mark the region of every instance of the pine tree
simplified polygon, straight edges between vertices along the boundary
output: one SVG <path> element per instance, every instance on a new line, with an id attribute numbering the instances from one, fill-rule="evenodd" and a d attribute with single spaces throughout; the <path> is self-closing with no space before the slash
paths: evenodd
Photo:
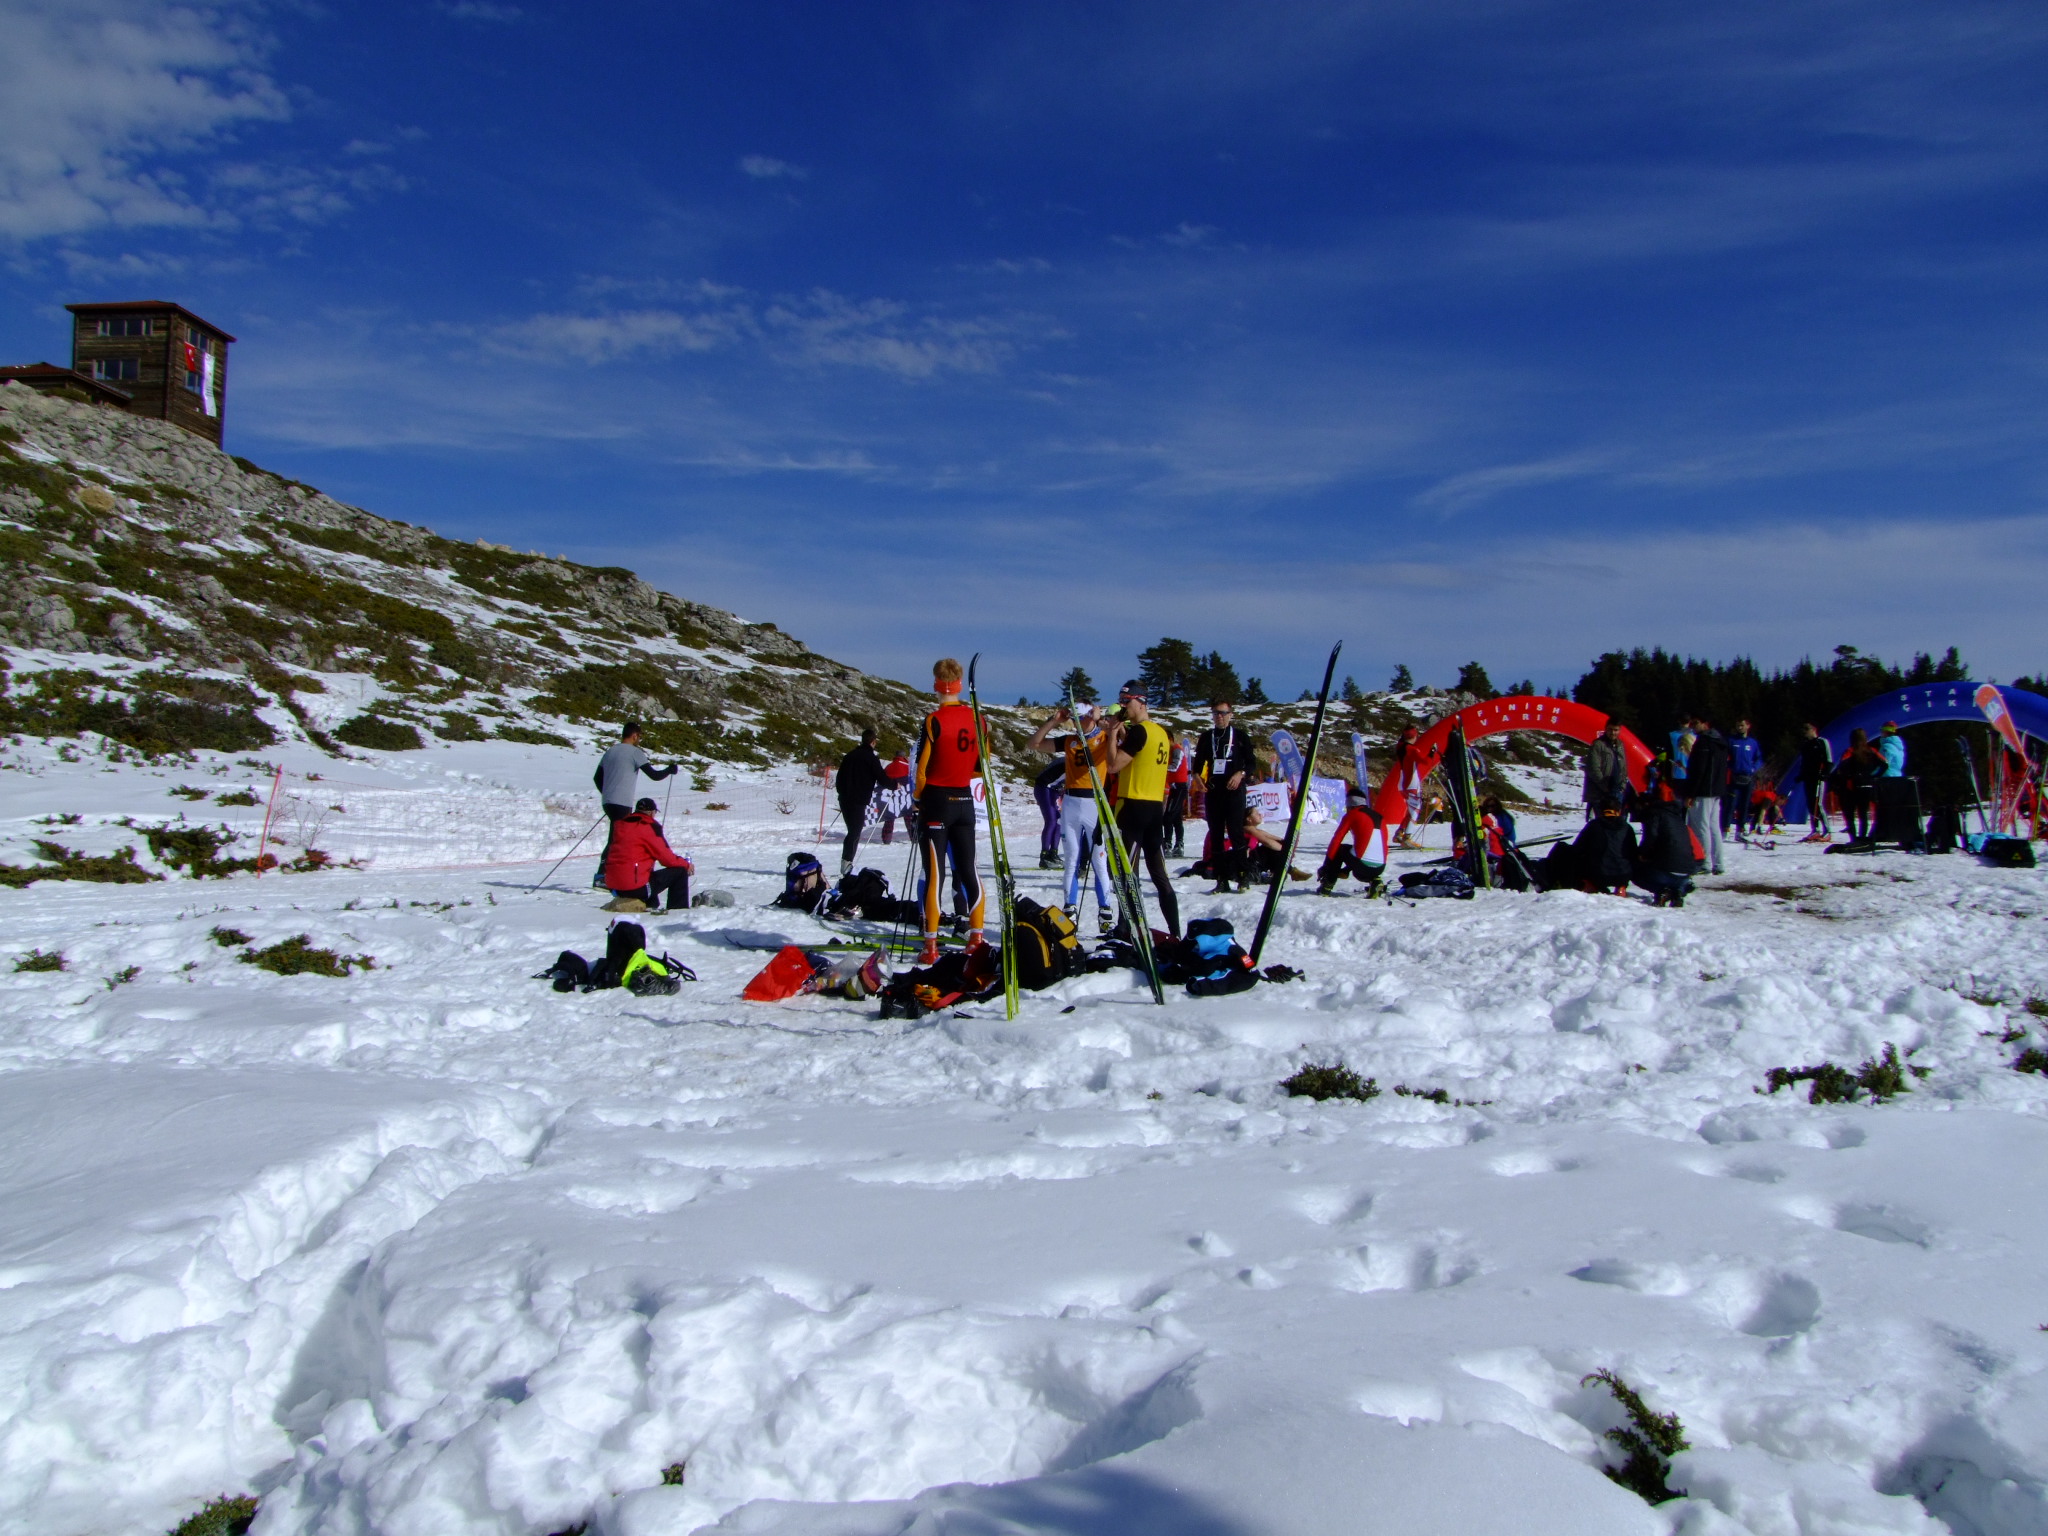
<path id="1" fill-rule="evenodd" d="M 1214 650 L 1205 657 L 1201 658 L 1187 680 L 1186 699 L 1212 704 L 1219 702 L 1237 704 L 1242 692 L 1235 667 Z"/>
<path id="2" fill-rule="evenodd" d="M 1348 704 L 1358 704 L 1364 701 L 1364 694 L 1353 675 L 1346 674 L 1341 689 L 1341 700 Z"/>
<path id="3" fill-rule="evenodd" d="M 1271 702 L 1263 687 L 1262 679 L 1256 676 L 1246 678 L 1241 702 L 1247 706 L 1264 705 Z M 2040 691 L 2048 692 L 2048 686 L 2044 686 Z"/>
<path id="4" fill-rule="evenodd" d="M 1404 663 L 1396 666 L 1389 683 L 1389 691 L 1402 692 L 1412 691 L 1416 685 L 1410 668 Z"/>
<path id="5" fill-rule="evenodd" d="M 1190 641 L 1164 636 L 1158 643 L 1138 653 L 1139 678 L 1147 687 L 1153 708 L 1173 708 L 1185 703 L 1190 695 L 1192 681 L 1198 668 L 1198 658 Z"/>
<path id="6" fill-rule="evenodd" d="M 1100 696 L 1098 689 L 1084 669 L 1077 665 L 1061 677 L 1058 682 L 1059 700 L 1064 703 L 1070 693 L 1077 703 L 1091 704 L 1099 702 Z"/>
<path id="7" fill-rule="evenodd" d="M 1493 686 L 1484 667 L 1475 660 L 1461 667 L 1455 687 L 1457 691 L 1468 693 L 1481 700 L 1497 697 L 1499 693 Z"/>

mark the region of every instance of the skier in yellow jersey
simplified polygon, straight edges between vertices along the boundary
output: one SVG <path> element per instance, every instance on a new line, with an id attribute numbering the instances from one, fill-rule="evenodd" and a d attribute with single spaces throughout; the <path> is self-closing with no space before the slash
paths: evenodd
<path id="1" fill-rule="evenodd" d="M 1143 683 L 1133 680 L 1126 683 L 1118 694 L 1126 723 L 1114 730 L 1108 765 L 1117 775 L 1120 799 L 1116 823 L 1134 864 L 1140 856 L 1149 871 L 1167 929 L 1176 940 L 1181 936 L 1177 900 L 1167 868 L 1164 850 L 1164 801 L 1168 788 L 1173 741 L 1167 729 L 1150 719 L 1146 692 Z"/>

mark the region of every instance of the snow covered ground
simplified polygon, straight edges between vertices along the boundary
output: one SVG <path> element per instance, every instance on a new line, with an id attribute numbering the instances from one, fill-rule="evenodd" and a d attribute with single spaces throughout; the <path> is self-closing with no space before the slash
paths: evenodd
<path id="1" fill-rule="evenodd" d="M 1294 1533 L 2048 1533 L 2048 1079 L 2009 1068 L 2048 984 L 2043 876 L 1946 859 L 1746 850 L 1681 913 L 1570 892 L 1400 906 L 1288 893 L 1269 953 L 1307 979 L 1158 1009 L 1134 977 L 1090 976 L 1027 999 L 1017 1022 L 983 1006 L 904 1024 L 843 1001 L 739 1002 L 767 939 L 823 936 L 809 921 L 765 908 L 789 849 L 818 847 L 814 782 L 768 776 L 675 792 L 671 834 L 740 905 L 654 920 L 655 939 L 700 973 L 678 998 L 556 994 L 531 977 L 563 949 L 603 948 L 587 855 L 527 892 L 595 814 L 586 758 L 554 749 L 471 743 L 372 763 L 272 752 L 301 808 L 288 827 L 362 869 L 0 891 L 0 1527 L 55 1536 L 152 1536 L 221 1491 L 261 1492 L 260 1534 L 681 1536 L 686 1533 L 1290 1536 Z M 269 772 L 228 758 L 156 769 L 27 743 L 3 751 L 0 862 L 25 863 L 38 836 L 93 854 L 140 841 L 117 818 L 259 825 L 263 810 L 170 798 L 172 787 L 268 793 Z M 1691 1497 L 1653 1509 L 1599 1475 L 1615 1402 L 1581 1377 L 1606 1366 L 1682 1419 L 1692 1445 L 1671 1476 Z M 1865 1060 L 1892 1041 L 1931 1074 L 1890 1104 L 1823 1107 L 1756 1091 L 1769 1067 Z M 376 957 L 348 979 L 270 976 L 210 937 L 216 927 Z M 1389 1090 L 1369 1103 L 1290 1100 L 1276 1085 L 1302 1062 L 1342 1060 Z M 1254 923 L 1256 897 L 1205 898 L 1183 881 L 1183 912 Z M 64 953 L 63 972 L 12 970 L 30 950 Z M 1026 866 L 1034 818 L 1011 810 Z M 1469 1107 L 1395 1093 L 1440 1087 Z"/>

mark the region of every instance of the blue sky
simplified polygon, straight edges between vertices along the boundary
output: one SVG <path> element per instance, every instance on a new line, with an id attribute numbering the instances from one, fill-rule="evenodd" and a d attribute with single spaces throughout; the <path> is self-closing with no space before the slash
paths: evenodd
<path id="1" fill-rule="evenodd" d="M 2048 670 L 2040 616 L 2048 549 L 2048 10 L 2037 3 L 1570 4 L 1528 0 L 1208 3 L 373 3 L 0 0 L 0 358 L 62 360 L 64 301 L 171 297 L 233 331 L 229 448 L 379 512 L 450 532 L 635 567 L 674 591 L 776 622 L 839 658 L 913 680 L 933 655 L 984 650 L 992 692 L 1039 695 L 1075 660 L 1108 682 L 1164 632 L 1219 650 L 1279 692 L 1310 682 L 1333 638 L 1368 685 L 1401 661 L 1438 683 L 1475 657 L 1500 681 L 1569 682 L 1598 650 L 1645 643 L 1779 664 L 1847 642 L 1891 656 L 1956 643 L 1987 677 Z"/>

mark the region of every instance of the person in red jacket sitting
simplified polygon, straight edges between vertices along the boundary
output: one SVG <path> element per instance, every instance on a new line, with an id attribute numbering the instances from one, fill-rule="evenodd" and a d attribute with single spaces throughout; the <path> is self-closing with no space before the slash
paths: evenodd
<path id="1" fill-rule="evenodd" d="M 1372 808 L 1370 789 L 1362 785 L 1348 789 L 1346 814 L 1339 821 L 1318 874 L 1318 895 L 1332 895 L 1338 880 L 1348 872 L 1366 883 L 1368 896 L 1379 891 L 1387 857 L 1387 838 L 1383 824 Z M 1342 846 L 1348 837 L 1353 844 L 1349 849 Z"/>
<path id="2" fill-rule="evenodd" d="M 665 892 L 669 912 L 688 908 L 690 863 L 670 847 L 655 816 L 656 802 L 649 797 L 638 800 L 633 813 L 614 823 L 613 839 L 602 869 L 603 882 L 616 898 L 641 900 L 651 909 L 659 909 Z"/>

